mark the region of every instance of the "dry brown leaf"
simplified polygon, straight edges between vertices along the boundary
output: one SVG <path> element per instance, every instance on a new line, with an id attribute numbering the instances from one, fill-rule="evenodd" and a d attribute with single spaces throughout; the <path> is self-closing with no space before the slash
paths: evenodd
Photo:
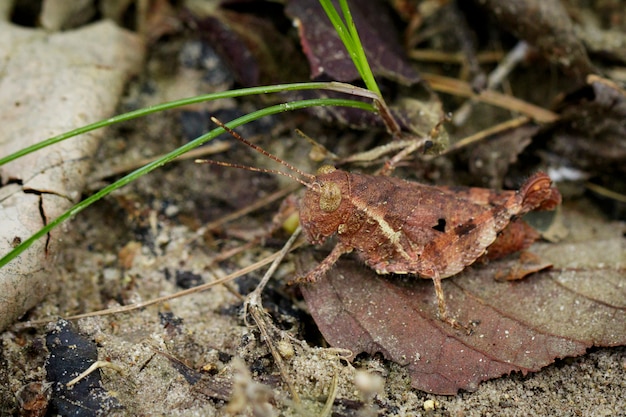
<path id="1" fill-rule="evenodd" d="M 49 31 L 54 31 L 65 30 L 83 25 L 93 19 L 97 12 L 96 5 L 92 0 L 83 0 L 68 2 L 61 0 L 43 0 L 41 7 L 41 12 L 39 19 L 42 27 Z"/>
<path id="2" fill-rule="evenodd" d="M 552 126 L 548 143 L 548 149 L 570 161 L 570 164 L 579 169 L 592 172 L 607 182 L 605 185 L 615 189 L 623 188 L 623 176 L 626 172 L 626 142 L 624 138 L 626 134 L 626 90 L 610 80 L 596 76 L 588 76 L 586 85 L 565 96 L 559 104 L 561 119 Z M 607 181 L 611 176 L 613 181 Z"/>
<path id="3" fill-rule="evenodd" d="M 0 22 L 0 51 L 4 59 L 0 84 L 0 122 L 3 127 L 0 137 L 0 154 L 7 155 L 50 137 L 110 116 L 129 76 L 138 71 L 143 57 L 143 45 L 138 37 L 120 29 L 109 22 L 103 22 L 73 31 L 50 34 L 41 30 L 27 29 Z M 85 184 L 85 175 L 92 162 L 90 157 L 97 148 L 102 130 L 39 151 L 0 167 L 0 254 L 5 255 L 15 246 L 13 242 L 25 240 L 47 223 L 68 209 L 77 201 Z M 54 231 L 47 239 L 43 239 L 0 271 L 0 330 L 4 328 L 43 298 L 54 280 L 44 269 L 53 258 L 56 243 L 63 231 Z"/>
<path id="4" fill-rule="evenodd" d="M 585 75 L 596 72 L 581 41 L 577 37 L 571 20 L 566 9 L 561 1 L 529 0 L 513 0 L 505 2 L 490 0 L 483 0 L 480 5 L 490 11 L 503 29 L 526 41 L 537 48 L 544 57 L 559 66 L 576 81 L 583 82 Z"/>

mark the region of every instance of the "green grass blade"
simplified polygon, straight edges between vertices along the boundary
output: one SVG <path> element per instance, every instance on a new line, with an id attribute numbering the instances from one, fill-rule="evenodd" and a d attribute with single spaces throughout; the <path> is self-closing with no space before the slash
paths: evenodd
<path id="1" fill-rule="evenodd" d="M 284 84 L 238 89 L 187 98 L 144 108 L 90 124 L 53 137 L 23 149 L 7 156 L 0 158 L 0 166 L 31 153 L 75 136 L 117 123 L 126 121 L 145 116 L 149 114 L 192 104 L 220 99 L 262 94 L 267 94 L 290 91 L 318 89 L 338 91 L 371 98 L 363 89 L 348 84 L 332 82 L 309 82 L 305 83 Z"/>
<path id="2" fill-rule="evenodd" d="M 221 128 L 217 128 L 152 162 L 130 173 L 82 201 L 52 221 L 0 259 L 0 267 L 2 267 L 21 254 L 37 240 L 46 235 L 61 223 L 80 212 L 113 191 L 122 187 L 142 176 L 173 160 L 185 153 L 209 141 L 225 131 Z M 250 113 L 227 123 L 227 126 L 233 129 L 239 126 L 269 115 L 316 106 L 338 106 L 358 108 L 368 111 L 377 111 L 372 104 L 360 101 L 344 99 L 315 99 L 298 101 L 276 105 Z"/>
<path id="3" fill-rule="evenodd" d="M 368 89 L 374 92 L 379 96 L 382 97 L 380 90 L 376 82 L 372 71 L 366 56 L 346 0 L 339 0 L 340 6 L 344 19 L 340 17 L 338 12 L 330 0 L 320 0 L 321 4 L 348 52 L 356 68 Z"/>
<path id="4" fill-rule="evenodd" d="M 347 27 L 339 15 L 337 11 L 330 0 L 320 0 L 320 3 L 324 9 L 325 12 L 329 18 L 342 42 L 350 54 L 353 48 L 352 41 L 350 37 L 350 33 Z"/>
<path id="5" fill-rule="evenodd" d="M 346 22 L 347 27 L 351 37 L 354 50 L 350 53 L 355 64 L 360 70 L 359 72 L 364 81 L 366 86 L 371 90 L 375 92 L 381 97 L 381 94 L 368 61 L 357 30 L 346 0 L 340 0 L 340 6 Z"/>

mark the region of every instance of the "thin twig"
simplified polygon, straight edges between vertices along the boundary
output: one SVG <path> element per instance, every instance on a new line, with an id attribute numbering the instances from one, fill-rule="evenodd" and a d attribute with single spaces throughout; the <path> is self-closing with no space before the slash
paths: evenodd
<path id="1" fill-rule="evenodd" d="M 464 54 L 460 52 L 454 53 L 428 49 L 416 49 L 409 52 L 408 53 L 409 58 L 417 61 L 426 62 L 432 62 L 446 64 L 463 64 L 464 60 Z M 503 56 L 503 53 L 499 51 L 489 51 L 485 52 L 477 53 L 477 59 L 479 63 L 488 63 L 497 62 L 501 60 Z"/>
<path id="2" fill-rule="evenodd" d="M 585 185 L 587 188 L 596 193 L 605 197 L 624 203 L 626 203 L 626 195 L 616 192 L 602 186 L 590 182 L 586 182 Z"/>
<path id="3" fill-rule="evenodd" d="M 120 175 L 134 170 L 155 161 L 164 156 L 162 155 L 157 155 L 151 157 L 133 161 L 127 164 L 97 171 L 90 175 L 89 183 L 96 183 L 111 177 Z M 233 145 L 228 142 L 214 142 L 192 150 L 182 155 L 174 160 L 178 161 L 199 158 L 205 156 L 225 152 Z"/>
<path id="4" fill-rule="evenodd" d="M 328 417 L 332 415 L 332 407 L 336 398 L 338 391 L 338 373 L 336 369 L 329 389 L 328 397 L 324 406 L 322 410 L 319 415 L 319 417 Z"/>
<path id="5" fill-rule="evenodd" d="M 301 231 L 301 227 L 299 225 L 290 238 L 278 253 L 271 265 L 258 285 L 247 297 L 244 303 L 244 317 L 247 317 L 247 313 L 249 312 L 268 346 L 283 380 L 287 385 L 295 403 L 300 405 L 300 400 L 299 395 L 292 382 L 281 356 L 269 335 L 268 328 L 273 329 L 276 333 L 280 332 L 276 329 L 271 320 L 266 317 L 263 309 L 261 295 L 264 288 L 286 255 L 290 251 Z"/>
<path id="6" fill-rule="evenodd" d="M 521 41 L 512 49 L 489 75 L 487 81 L 486 90 L 492 90 L 499 86 L 515 67 L 520 62 L 525 58 L 530 47 L 526 42 Z M 458 126 L 463 125 L 469 116 L 474 105 L 477 101 L 475 97 L 472 97 L 454 112 L 453 123 Z"/>
<path id="7" fill-rule="evenodd" d="M 290 184 L 290 185 L 264 197 L 241 209 L 224 216 L 199 228 L 196 232 L 196 237 L 204 234 L 205 232 L 216 229 L 224 224 L 237 219 L 257 210 L 264 207 L 273 202 L 293 192 L 299 188 L 299 184 Z"/>
<path id="8" fill-rule="evenodd" d="M 75 378 L 70 381 L 66 384 L 67 387 L 71 387 L 98 369 L 107 367 L 115 370 L 122 373 L 123 369 L 119 366 L 107 361 L 96 361 L 88 368 L 80 374 Z"/>
<path id="9" fill-rule="evenodd" d="M 233 280 L 239 277 L 256 270 L 270 263 L 280 256 L 280 252 L 277 252 L 255 263 L 217 280 L 168 295 L 130 305 L 117 307 L 66 317 L 65 320 L 75 320 L 90 317 L 106 315 L 132 311 L 173 299 L 195 293 L 204 291 L 213 287 Z M 32 327 L 48 323 L 52 321 L 56 321 L 58 317 L 51 317 L 44 319 L 36 320 L 15 324 L 13 328 L 18 329 Z M 295 243 L 291 249 L 294 250 L 299 247 L 303 243 Z"/>
<path id="10" fill-rule="evenodd" d="M 447 154 L 458 150 L 485 139 L 496 134 L 515 128 L 527 123 L 531 120 L 526 116 L 522 116 L 498 124 L 461 139 L 446 149 L 438 155 Z"/>
<path id="11" fill-rule="evenodd" d="M 472 97 L 479 101 L 483 102 L 526 115 L 539 123 L 551 123 L 559 119 L 559 115 L 551 111 L 532 104 L 508 95 L 489 90 L 485 90 L 478 94 L 474 92 L 469 84 L 461 80 L 429 73 L 421 73 L 422 78 L 429 83 L 434 90 L 458 96 L 471 98 Z"/>

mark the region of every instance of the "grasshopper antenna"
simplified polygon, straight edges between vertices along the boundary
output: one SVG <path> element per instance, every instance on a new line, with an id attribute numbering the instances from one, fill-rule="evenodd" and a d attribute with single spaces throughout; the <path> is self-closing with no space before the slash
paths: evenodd
<path id="1" fill-rule="evenodd" d="M 294 166 L 254 144 L 245 139 L 240 135 L 227 126 L 215 117 L 211 117 L 211 120 L 216 124 L 222 128 L 232 136 L 239 141 L 250 147 L 258 152 L 279 163 L 296 173 L 312 181 L 315 180 L 315 176 L 300 170 Z"/>
<path id="2" fill-rule="evenodd" d="M 236 139 L 241 142 L 262 154 L 286 167 L 296 173 L 312 182 L 315 180 L 315 176 L 302 171 L 285 161 L 243 138 L 243 137 L 216 118 L 211 116 L 212 121 Z M 294 175 L 282 171 L 255 167 L 212 160 L 196 159 L 195 163 L 203 163 L 227 167 L 232 167 L 256 172 L 260 172 L 281 175 L 292 179 L 300 183 L 308 188 L 312 188 L 311 184 Z"/>
<path id="3" fill-rule="evenodd" d="M 201 159 L 197 159 L 193 162 L 200 164 L 209 164 L 219 166 L 236 168 L 250 171 L 281 175 L 287 177 L 300 183 L 308 188 L 312 188 L 312 185 L 295 176 L 285 172 L 277 170 L 261 168 L 254 167 L 250 166 L 231 163 L 213 160 Z"/>

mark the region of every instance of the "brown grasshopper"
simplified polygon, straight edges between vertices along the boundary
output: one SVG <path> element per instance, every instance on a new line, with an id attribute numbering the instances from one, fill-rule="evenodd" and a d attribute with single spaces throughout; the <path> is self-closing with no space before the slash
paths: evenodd
<path id="1" fill-rule="evenodd" d="M 305 236 L 311 244 L 323 244 L 331 236 L 337 236 L 337 242 L 333 250 L 320 264 L 296 281 L 312 283 L 323 278 L 342 255 L 354 251 L 370 267 L 380 274 L 410 274 L 434 281 L 440 319 L 457 328 L 464 328 L 447 311 L 441 280 L 459 273 L 489 251 L 492 244 L 497 257 L 528 247 L 538 235 L 517 218 L 533 210 L 553 210 L 561 201 L 560 193 L 551 184 L 551 179 L 543 172 L 534 173 L 517 191 L 497 191 L 481 188 L 456 188 L 431 186 L 387 176 L 356 174 L 337 169 L 329 165 L 321 166 L 315 176 L 304 172 L 246 140 L 217 120 L 212 120 L 241 142 L 285 166 L 301 177 L 281 172 L 212 161 L 205 162 L 285 175 L 301 183 L 307 188 L 299 206 L 300 223 Z M 503 234 L 508 238 L 505 247 L 497 246 L 497 237 Z"/>

